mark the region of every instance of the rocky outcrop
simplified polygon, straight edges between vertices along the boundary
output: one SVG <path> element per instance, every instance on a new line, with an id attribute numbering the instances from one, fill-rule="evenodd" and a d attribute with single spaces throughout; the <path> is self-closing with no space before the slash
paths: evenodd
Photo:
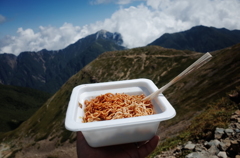
<path id="1" fill-rule="evenodd" d="M 216 128 L 215 131 L 214 135 L 214 139 L 213 139 L 209 141 L 200 140 L 201 143 L 194 143 L 190 141 L 183 145 L 182 145 L 177 146 L 174 150 L 164 152 L 160 155 L 155 156 L 155 158 L 161 158 L 165 157 L 170 158 L 176 158 L 185 153 L 190 153 L 185 155 L 186 158 L 240 158 L 240 110 L 237 110 L 231 117 L 231 123 L 230 123 L 228 128 Z"/>

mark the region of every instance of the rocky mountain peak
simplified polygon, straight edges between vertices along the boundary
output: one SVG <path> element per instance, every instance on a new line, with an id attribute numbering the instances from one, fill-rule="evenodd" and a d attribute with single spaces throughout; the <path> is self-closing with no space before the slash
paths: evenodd
<path id="1" fill-rule="evenodd" d="M 98 31 L 95 35 L 97 40 L 98 39 L 102 38 L 104 39 L 108 39 L 116 41 L 116 44 L 121 45 L 122 45 L 123 41 L 121 34 L 116 32 L 112 33 L 108 31 L 101 29 L 103 30 Z"/>

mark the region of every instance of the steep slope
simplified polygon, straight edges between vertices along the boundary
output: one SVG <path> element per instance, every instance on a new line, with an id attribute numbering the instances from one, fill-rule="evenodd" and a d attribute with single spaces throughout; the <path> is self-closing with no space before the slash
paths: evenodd
<path id="1" fill-rule="evenodd" d="M 23 122 L 33 115 L 47 100 L 51 95 L 47 93 L 43 92 L 33 89 L 28 88 L 5 85 L 0 84 L 0 132 L 6 132 L 12 130 L 16 128 Z"/>
<path id="2" fill-rule="evenodd" d="M 156 45 L 161 46 L 167 48 L 172 48 L 182 50 L 190 50 L 200 52 L 206 52 L 213 51 L 221 49 L 240 43 L 240 30 L 235 30 L 231 31 L 223 28 L 221 29 L 215 28 L 213 27 L 197 26 L 188 30 L 181 32 L 171 34 L 167 33 L 163 35 L 162 36 L 151 43 L 148 45 Z"/>
<path id="3" fill-rule="evenodd" d="M 19 128 L 11 132 L 5 133 L 0 136 L 3 144 L 9 147 L 9 153 L 18 157 L 22 156 L 27 157 L 37 153 L 43 157 L 48 157 L 53 156 L 57 157 L 76 156 L 75 152 L 73 153 L 75 146 L 74 142 L 76 138 L 74 133 L 67 131 L 64 127 L 64 121 L 66 110 L 72 89 L 77 85 L 94 82 L 105 82 L 113 80 L 121 80 L 137 78 L 150 78 L 160 88 L 203 54 L 189 51 L 185 51 L 169 49 L 156 46 L 149 46 L 147 47 L 137 48 L 128 50 L 109 52 L 103 54 L 83 68 L 83 69 L 73 76 L 28 120 L 22 124 Z M 160 133 L 163 138 L 165 133 L 168 133 L 168 136 L 175 134 L 186 127 L 191 118 L 202 111 L 210 101 L 213 101 L 230 89 L 240 84 L 240 74 L 238 73 L 240 68 L 240 44 L 231 47 L 210 53 L 214 56 L 211 61 L 172 87 L 164 93 L 171 103 L 175 108 L 177 112 L 177 116 L 173 119 L 160 124 Z M 63 150 L 66 152 L 58 152 Z"/>
<path id="4" fill-rule="evenodd" d="M 65 48 L 61 50 L 55 51 L 42 50 L 38 52 L 23 52 L 18 56 L 10 54 L 0 54 L 0 83 L 7 85 L 15 85 L 25 87 L 29 87 L 43 91 L 47 92 L 52 93 L 56 92 L 67 79 L 77 72 L 87 64 L 93 60 L 99 55 L 104 52 L 107 51 L 121 50 L 126 48 L 121 46 L 122 42 L 122 38 L 120 34 L 116 33 L 112 33 L 102 30 L 98 32 L 81 39 Z"/>

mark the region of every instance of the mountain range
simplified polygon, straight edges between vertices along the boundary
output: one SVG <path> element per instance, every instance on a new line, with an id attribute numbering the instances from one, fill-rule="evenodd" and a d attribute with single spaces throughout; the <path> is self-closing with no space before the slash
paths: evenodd
<path id="1" fill-rule="evenodd" d="M 112 42 L 122 48 L 119 50 L 109 51 L 102 53 L 78 71 L 67 80 L 57 92 L 52 95 L 30 118 L 22 123 L 17 129 L 4 133 L 0 133 L 0 149 L 5 149 L 0 154 L 11 157 L 31 157 L 34 155 L 37 157 L 76 157 L 76 133 L 68 131 L 64 128 L 64 123 L 66 111 L 72 90 L 75 86 L 88 83 L 104 82 L 140 78 L 146 78 L 151 79 L 159 88 L 167 83 L 202 55 L 202 53 L 189 50 L 179 50 L 161 47 L 154 45 L 150 45 L 143 47 L 128 49 L 118 45 L 121 43 Z M 215 102 L 225 96 L 226 93 L 240 86 L 240 64 L 240 44 L 236 44 L 225 48 L 210 52 L 213 56 L 212 60 L 202 67 L 188 75 L 188 76 L 169 88 L 169 89 L 163 93 L 176 110 L 177 114 L 175 118 L 161 123 L 159 129 L 158 133 L 161 137 L 162 141 L 166 141 L 179 134 L 183 130 L 187 128 L 192 124 L 192 120 L 201 113 L 205 112 L 208 114 L 208 107 L 217 107 L 217 109 L 222 109 Z M 210 132 L 212 130 L 196 129 L 203 126 L 196 126 L 195 130 Z M 221 117 L 226 116 L 222 111 L 217 114 Z M 208 124 L 209 128 L 214 125 Z M 189 133 L 184 135 L 185 139 Z M 201 119 L 196 121 L 201 123 Z M 212 115 L 211 119 L 216 118 Z M 98 36 L 95 35 L 93 39 Z"/>
<path id="2" fill-rule="evenodd" d="M 240 43 L 240 30 L 228 30 L 224 28 L 218 29 L 218 28 L 202 26 L 197 26 L 183 32 L 171 33 L 173 34 L 166 33 L 164 34 L 159 38 L 150 43 L 149 45 L 156 45 L 161 46 L 166 48 L 170 48 L 182 50 L 190 50 L 198 52 L 202 52 L 204 53 L 221 49 Z"/>
<path id="3" fill-rule="evenodd" d="M 122 45 L 123 41 L 121 35 L 118 33 L 111 33 L 105 30 L 101 30 L 98 32 L 78 40 L 78 41 L 61 50 L 55 51 L 49 51 L 45 49 L 37 52 L 23 52 L 16 56 L 12 54 L 0 54 L 0 83 L 7 85 L 13 85 L 32 88 L 36 89 L 50 93 L 53 93 L 57 91 L 67 79 L 77 72 L 103 52 L 110 51 L 126 49 Z"/>
<path id="4" fill-rule="evenodd" d="M 54 94 L 67 80 L 69 78 L 105 51 L 123 50 L 128 48 L 122 47 L 123 41 L 121 34 L 117 33 L 113 33 L 103 30 L 101 30 L 93 34 L 79 40 L 63 49 L 55 51 L 51 51 L 44 49 L 37 52 L 23 52 L 16 56 L 12 54 L 0 54 L 0 83 L 7 85 L 13 85 L 32 88 Z M 235 30 L 231 31 L 223 28 L 219 29 L 213 27 L 197 26 L 182 32 L 170 34 L 166 33 L 148 45 L 156 45 L 168 48 L 172 48 L 182 50 L 190 50 L 198 52 L 207 52 L 222 49 L 231 46 L 240 42 L 240 30 Z"/>
<path id="5" fill-rule="evenodd" d="M 69 78 L 105 51 L 123 50 L 128 48 L 122 47 L 123 41 L 121 34 L 117 33 L 112 33 L 104 30 L 100 30 L 94 34 L 88 36 L 84 38 L 80 39 L 76 42 L 61 50 L 53 51 L 49 51 L 45 49 L 37 52 L 23 52 L 16 56 L 12 54 L 0 54 L 0 83 L 7 85 L 13 85 L 32 88 L 54 94 L 67 80 Z M 240 30 L 235 30 L 231 31 L 226 29 L 219 29 L 211 27 L 201 26 L 197 26 L 182 32 L 171 34 L 165 34 L 148 45 L 158 45 L 167 48 L 172 48 L 182 50 L 190 50 L 198 52 L 204 52 L 222 49 L 240 42 Z"/>

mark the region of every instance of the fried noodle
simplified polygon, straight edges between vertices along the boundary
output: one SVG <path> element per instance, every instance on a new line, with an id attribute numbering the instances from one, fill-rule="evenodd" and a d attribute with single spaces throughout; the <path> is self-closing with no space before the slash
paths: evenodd
<path id="1" fill-rule="evenodd" d="M 85 100 L 85 102 L 84 102 L 86 106 L 84 112 L 85 110 L 85 115 L 83 118 L 83 122 L 90 122 L 106 120 L 111 120 L 125 118 L 142 116 L 154 114 L 152 102 L 148 100 L 144 101 L 141 100 L 145 97 L 142 93 L 142 95 L 129 95 L 122 93 L 123 94 L 118 93 L 114 94 L 110 93 L 107 93 L 103 95 L 100 95 L 90 100 Z"/>

